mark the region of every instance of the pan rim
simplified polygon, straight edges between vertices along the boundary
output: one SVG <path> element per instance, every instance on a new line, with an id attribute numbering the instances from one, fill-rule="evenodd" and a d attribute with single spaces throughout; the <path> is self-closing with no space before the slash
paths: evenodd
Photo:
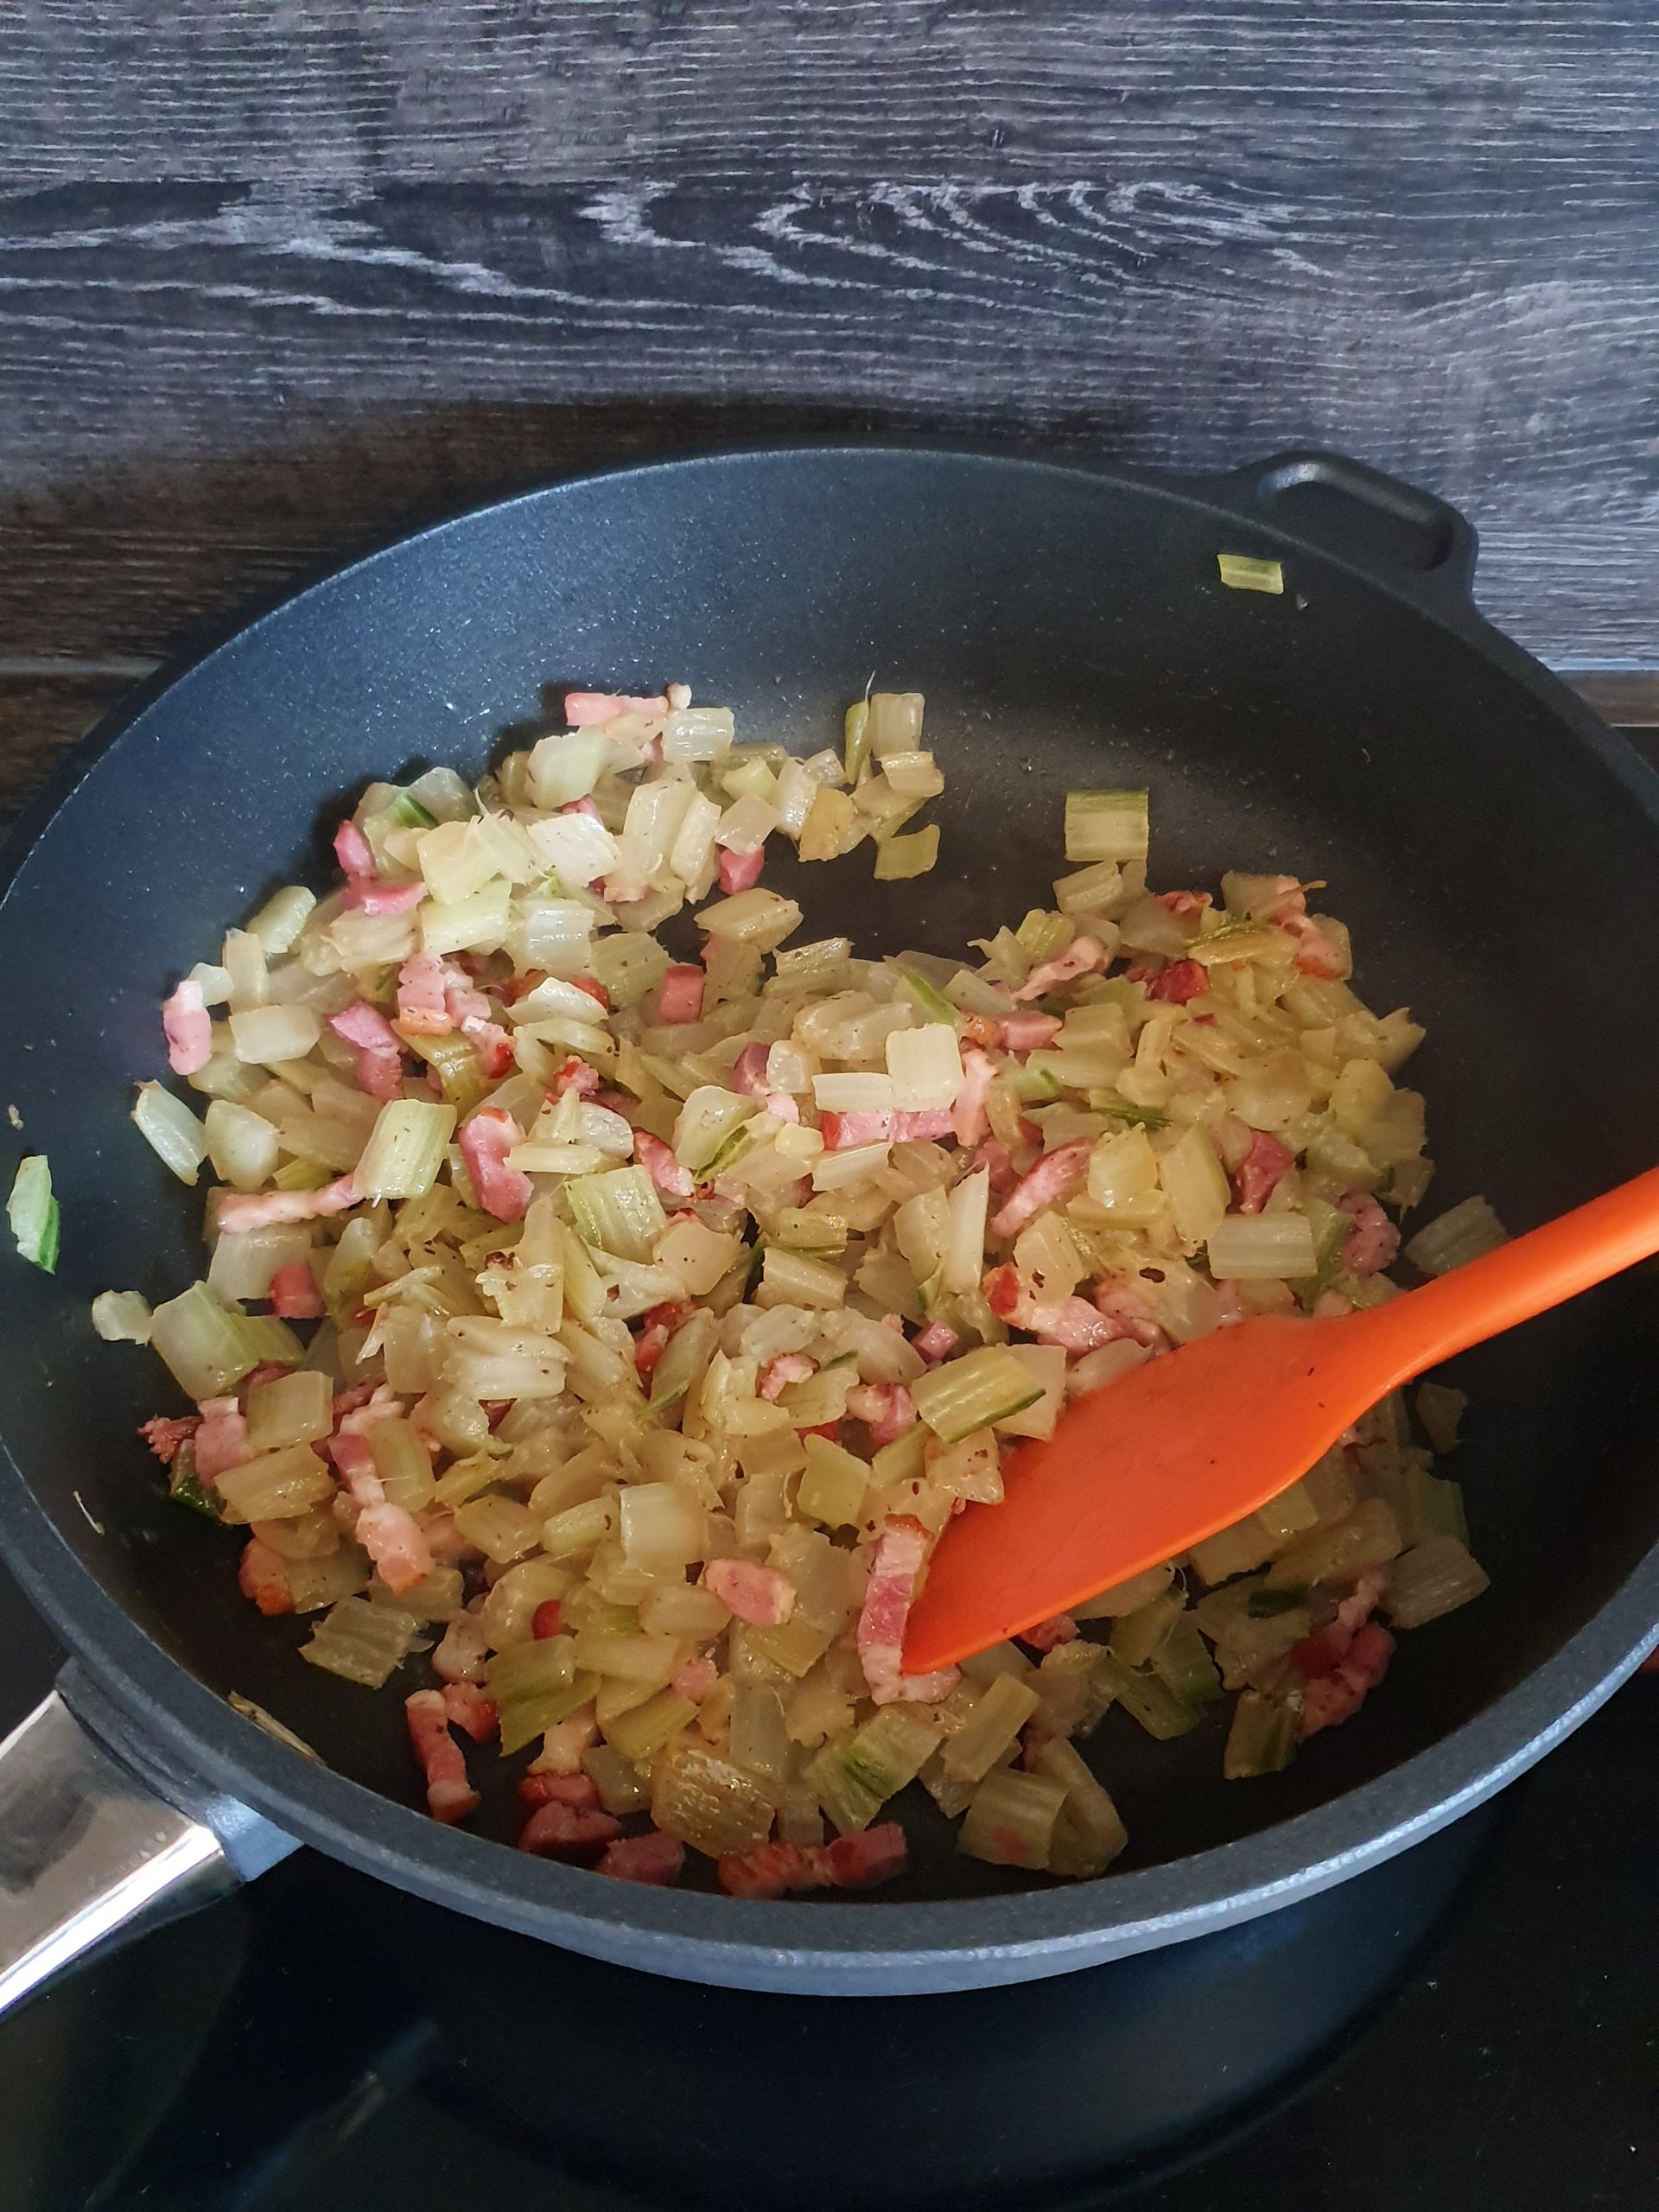
<path id="1" fill-rule="evenodd" d="M 135 1724 L 213 1787 L 243 1799 L 281 1827 L 372 1874 L 472 1915 L 645 1970 L 758 1987 L 924 1991 L 1061 1973 L 1238 1922 L 1314 1893 L 1418 1841 L 1506 1784 L 1578 1725 L 1618 1685 L 1659 1624 L 1659 1544 L 1649 1550 L 1590 1621 L 1529 1675 L 1459 1728 L 1375 1779 L 1249 1837 L 1109 1879 L 969 1900 L 750 1903 L 692 1891 L 643 1890 L 573 1868 L 529 1861 L 488 1840 L 441 1827 L 414 1809 L 307 1760 L 247 1724 L 118 1605 L 74 1553 L 0 1444 L 0 1535 L 28 1594 Z M 256 637 L 287 610 L 416 546 L 596 482 L 754 462 L 886 460 L 1046 471 L 1239 518 L 1223 497 L 1226 477 L 1180 478 L 961 442 L 824 437 L 727 445 L 596 468 L 479 505 L 385 543 L 283 593 L 148 680 L 96 724 L 25 806 L 0 847 L 0 906 L 6 901 L 38 838 L 111 747 L 193 671 Z M 1255 514 L 1249 527 L 1300 556 L 1333 566 L 1452 634 L 1569 724 L 1650 819 L 1659 823 L 1659 776 L 1572 692 L 1464 602 L 1427 602 L 1405 572 L 1390 578 Z"/>

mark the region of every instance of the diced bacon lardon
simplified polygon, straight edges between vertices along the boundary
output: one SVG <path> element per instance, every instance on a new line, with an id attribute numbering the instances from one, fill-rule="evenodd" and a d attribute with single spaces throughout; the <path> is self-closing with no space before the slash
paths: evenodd
<path id="1" fill-rule="evenodd" d="M 1090 1144 L 1081 1141 L 1060 1147 L 1042 1157 L 1020 1181 L 990 1224 L 996 1236 L 1011 1239 L 1038 1213 L 1067 1196 L 1083 1182 L 1087 1173 Z"/>
<path id="2" fill-rule="evenodd" d="M 324 1300 L 313 1270 L 308 1262 L 297 1260 L 274 1270 L 268 1292 L 273 1313 L 283 1319 L 308 1319 L 320 1318 L 324 1311 Z"/>
<path id="3" fill-rule="evenodd" d="M 1279 1139 L 1263 1131 L 1252 1131 L 1249 1146 L 1234 1179 L 1238 1212 L 1246 1215 L 1259 1214 L 1281 1180 L 1294 1164 L 1294 1154 Z"/>
<path id="4" fill-rule="evenodd" d="M 428 1809 L 435 1819 L 447 1825 L 457 1821 L 476 1809 L 480 1799 L 467 1780 L 464 1755 L 451 1733 L 444 1693 L 431 1689 L 412 1693 L 404 1701 L 410 1740 L 426 1778 Z"/>
<path id="5" fill-rule="evenodd" d="M 643 1166 L 655 1187 L 665 1196 L 678 1198 L 691 1198 L 696 1192 L 696 1179 L 679 1161 L 671 1147 L 646 1129 L 634 1130 L 634 1152 L 639 1165 Z"/>
<path id="6" fill-rule="evenodd" d="M 534 1190 L 527 1176 L 506 1166 L 506 1155 L 524 1141 L 524 1134 L 512 1116 L 500 1109 L 486 1106 L 475 1112 L 461 1128 L 458 1143 L 480 1205 L 496 1219 L 505 1222 L 520 1221 L 528 1209 Z"/>
<path id="7" fill-rule="evenodd" d="M 163 1030 L 168 1047 L 169 1066 L 177 1075 L 188 1076 L 202 1070 L 212 1057 L 212 1023 L 200 983 L 188 977 L 181 981 L 162 1007 Z"/>
<path id="8" fill-rule="evenodd" d="M 240 1232 L 280 1224 L 297 1223 L 340 1213 L 359 1201 L 353 1173 L 349 1172 L 316 1192 L 223 1192 L 218 1201 L 217 1224 L 220 1231 Z"/>
<path id="9" fill-rule="evenodd" d="M 1400 1243 L 1400 1230 L 1388 1217 L 1376 1198 L 1367 1192 L 1351 1191 L 1338 1201 L 1341 1210 L 1350 1215 L 1356 1224 L 1342 1245 L 1342 1264 L 1355 1274 L 1372 1275 L 1390 1265 L 1397 1255 Z"/>
<path id="10" fill-rule="evenodd" d="M 856 1644 L 864 1675 L 874 1701 L 880 1705 L 898 1700 L 931 1701 L 946 1695 L 959 1678 L 959 1669 L 952 1667 L 925 1675 L 905 1675 L 902 1666 L 903 1639 L 917 1584 L 926 1554 L 929 1539 L 925 1525 L 910 1516 L 887 1516 L 872 1558 L 856 1633 Z"/>
<path id="11" fill-rule="evenodd" d="M 765 857 L 764 848 L 760 848 L 747 855 L 741 855 L 721 849 L 718 857 L 718 868 L 721 891 L 729 896 L 752 887 L 758 882 L 763 869 Z"/>
<path id="12" fill-rule="evenodd" d="M 719 1558 L 707 1560 L 701 1578 L 702 1586 L 721 1599 L 734 1617 L 753 1626 L 785 1625 L 793 1615 L 797 1595 L 793 1583 L 780 1570 L 739 1558 Z"/>
<path id="13" fill-rule="evenodd" d="M 656 1886 L 671 1886 L 677 1878 L 684 1864 L 685 1847 L 677 1839 L 652 1827 L 639 1836 L 618 1838 L 605 1848 L 595 1871 L 616 1878 Z"/>
<path id="14" fill-rule="evenodd" d="M 563 709 L 569 728 L 601 727 L 626 715 L 636 714 L 652 719 L 663 717 L 670 711 L 666 696 L 639 696 L 574 690 L 565 695 Z"/>
<path id="15" fill-rule="evenodd" d="M 1078 936 L 1063 952 L 1034 966 L 1024 983 L 1014 994 L 1015 1000 L 1022 1003 L 1040 997 L 1058 986 L 1100 970 L 1106 963 L 1107 953 L 1099 940 L 1086 934 Z"/>
<path id="16" fill-rule="evenodd" d="M 701 1020 L 706 977 L 702 969 L 688 963 L 670 967 L 660 988 L 657 1019 L 664 1025 L 690 1025 Z"/>

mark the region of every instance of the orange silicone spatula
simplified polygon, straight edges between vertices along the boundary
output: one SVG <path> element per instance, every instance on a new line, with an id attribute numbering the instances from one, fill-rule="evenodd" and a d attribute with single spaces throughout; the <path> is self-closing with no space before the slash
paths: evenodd
<path id="1" fill-rule="evenodd" d="M 1020 1445 L 1006 1464 L 1004 1503 L 969 1505 L 944 1531 L 909 1622 L 903 1656 L 906 1672 L 927 1673 L 988 1647 L 1179 1554 L 1259 1508 L 1298 1479 L 1360 1416 L 1391 1390 L 1452 1355 L 1522 1323 L 1659 1251 L 1659 1169 L 1656 1169 L 1389 1303 L 1333 1319 L 1264 1315 L 1220 1330 L 1134 1370 L 1065 1411 L 1052 1439 Z"/>

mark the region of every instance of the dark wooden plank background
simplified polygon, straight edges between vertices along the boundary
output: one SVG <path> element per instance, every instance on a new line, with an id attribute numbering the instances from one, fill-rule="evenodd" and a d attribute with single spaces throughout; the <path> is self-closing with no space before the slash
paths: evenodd
<path id="1" fill-rule="evenodd" d="M 1599 698 L 1624 715 L 1654 712 L 1658 662 L 1659 10 L 1644 0 L 11 0 L 0 7 L 0 802 L 25 788 L 56 746 L 204 617 L 409 521 L 580 464 L 677 442 L 811 428 L 964 428 L 1185 467 L 1232 463 L 1289 442 L 1340 444 L 1458 500 L 1481 527 L 1483 603 L 1544 658 L 1601 671 Z"/>

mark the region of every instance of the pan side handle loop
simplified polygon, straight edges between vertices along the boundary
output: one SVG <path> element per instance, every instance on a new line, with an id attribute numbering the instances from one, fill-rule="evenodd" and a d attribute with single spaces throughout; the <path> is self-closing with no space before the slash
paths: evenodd
<path id="1" fill-rule="evenodd" d="M 178 1785 L 175 1777 L 149 1778 L 107 1745 L 98 1730 L 106 1700 L 71 1666 L 48 1696 L 0 1745 L 0 2014 L 11 2008 L 76 1961 L 224 1896 L 296 1847 L 292 1840 L 245 1807 Z"/>
<path id="2" fill-rule="evenodd" d="M 1311 448 L 1281 453 L 1217 480 L 1213 493 L 1241 515 L 1274 525 L 1349 560 L 1385 582 L 1403 584 L 1425 602 L 1446 608 L 1469 606 L 1478 543 L 1474 527 L 1457 508 L 1433 494 L 1343 454 Z"/>

